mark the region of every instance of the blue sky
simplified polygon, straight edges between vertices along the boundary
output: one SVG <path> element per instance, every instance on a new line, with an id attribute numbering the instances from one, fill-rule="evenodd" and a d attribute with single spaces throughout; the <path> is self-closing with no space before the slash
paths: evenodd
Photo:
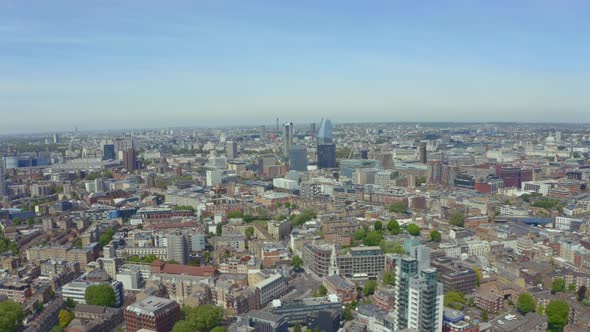
<path id="1" fill-rule="evenodd" d="M 180 126 L 203 126 L 272 124 L 277 116 L 283 121 L 311 122 L 327 116 L 337 121 L 579 121 L 587 119 L 590 112 L 590 1 L 501 0 L 437 1 L 285 1 L 145 1 L 59 1 L 2 0 L 0 7 L 0 132 L 64 130 L 77 126 L 81 129 Z"/>

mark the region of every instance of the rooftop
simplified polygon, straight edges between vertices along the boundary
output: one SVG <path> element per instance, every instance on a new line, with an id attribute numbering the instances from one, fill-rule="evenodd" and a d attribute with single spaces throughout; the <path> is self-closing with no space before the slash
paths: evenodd
<path id="1" fill-rule="evenodd" d="M 175 301 L 163 298 L 152 296 L 148 296 L 143 300 L 130 305 L 125 310 L 133 312 L 137 314 L 143 314 L 152 316 L 156 313 L 162 310 L 166 310 L 170 309 L 175 306 L 178 305 Z"/>

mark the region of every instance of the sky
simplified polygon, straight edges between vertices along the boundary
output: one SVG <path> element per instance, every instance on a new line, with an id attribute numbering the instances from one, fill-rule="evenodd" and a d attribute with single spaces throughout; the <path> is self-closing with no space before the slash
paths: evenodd
<path id="1" fill-rule="evenodd" d="M 570 122 L 588 121 L 590 108 L 590 2 L 585 0 L 504 0 L 428 1 L 236 0 L 155 1 L 147 0 L 70 0 L 0 0 L 0 133 L 68 130 L 76 126 L 82 130 L 179 126 L 195 127 L 274 124 L 277 117 L 283 122 L 319 122 L 324 115 L 335 122 L 410 121 L 515 121 Z"/>

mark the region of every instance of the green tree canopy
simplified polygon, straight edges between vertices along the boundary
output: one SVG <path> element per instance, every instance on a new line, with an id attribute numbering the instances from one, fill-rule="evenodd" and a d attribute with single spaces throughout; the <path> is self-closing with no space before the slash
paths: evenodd
<path id="1" fill-rule="evenodd" d="M 430 237 L 431 241 L 436 242 L 440 242 L 441 240 L 441 234 L 440 232 L 436 230 L 432 230 L 431 234 L 430 232 Z"/>
<path id="2" fill-rule="evenodd" d="M 551 285 L 551 291 L 552 293 L 556 293 L 565 291 L 565 286 L 566 284 L 565 279 L 561 278 L 554 278 Z"/>
<path id="3" fill-rule="evenodd" d="M 19 304 L 11 300 L 8 300 L 0 302 L 0 331 L 11 332 L 17 332 L 19 326 L 21 325 L 24 318 L 24 314 L 23 307 Z"/>
<path id="4" fill-rule="evenodd" d="M 347 321 L 349 321 L 353 319 L 352 310 L 352 308 L 350 304 L 347 304 L 344 311 L 344 319 Z"/>
<path id="5" fill-rule="evenodd" d="M 545 314 L 547 315 L 549 327 L 549 331 L 563 331 L 564 326 L 568 323 L 569 305 L 564 301 L 560 300 L 556 300 L 550 302 L 545 309 Z"/>
<path id="6" fill-rule="evenodd" d="M 220 223 L 216 225 L 216 234 L 217 236 L 221 236 L 223 231 L 222 224 Z"/>
<path id="7" fill-rule="evenodd" d="M 108 230 L 100 236 L 99 241 L 99 245 L 102 247 L 106 246 L 112 239 L 115 233 L 116 232 L 112 229 L 110 229 Z"/>
<path id="8" fill-rule="evenodd" d="M 70 322 L 75 318 L 74 314 L 70 311 L 65 309 L 61 309 L 58 315 L 59 322 L 59 326 L 63 328 L 67 327 Z"/>
<path id="9" fill-rule="evenodd" d="M 419 235 L 421 230 L 419 226 L 413 223 L 411 224 L 409 224 L 406 229 L 409 234 L 413 236 L 417 236 Z"/>
<path id="10" fill-rule="evenodd" d="M 294 327 L 294 332 L 302 332 L 302 328 L 300 323 L 297 323 Z"/>
<path id="11" fill-rule="evenodd" d="M 294 255 L 292 258 L 292 265 L 294 269 L 300 269 L 303 263 L 303 261 L 298 255 Z"/>
<path id="12" fill-rule="evenodd" d="M 248 239 L 252 239 L 253 235 L 254 235 L 254 231 L 255 231 L 253 226 L 248 226 L 245 231 L 245 234 Z"/>
<path id="13" fill-rule="evenodd" d="M 398 201 L 400 202 L 395 202 L 388 207 L 389 212 L 402 213 L 406 212 L 407 208 L 407 203 L 404 201 Z"/>
<path id="14" fill-rule="evenodd" d="M 391 234 L 396 235 L 400 233 L 401 232 L 401 228 L 397 220 L 393 219 L 389 221 L 387 225 L 387 228 Z"/>
<path id="15" fill-rule="evenodd" d="M 372 280 L 370 280 L 366 282 L 363 288 L 363 294 L 366 296 L 373 295 L 375 291 L 377 285 L 376 281 Z"/>
<path id="16" fill-rule="evenodd" d="M 396 280 L 396 276 L 394 271 L 387 271 L 383 273 L 383 283 L 384 285 L 388 285 L 395 286 Z"/>
<path id="17" fill-rule="evenodd" d="M 366 237 L 367 233 L 365 229 L 363 228 L 361 228 L 357 230 L 353 233 L 353 239 L 357 241 L 361 241 L 362 240 Z"/>
<path id="18" fill-rule="evenodd" d="M 404 248 L 402 244 L 398 241 L 393 240 L 389 241 L 385 240 L 381 240 L 380 246 L 384 253 L 392 253 L 403 254 L 404 252 Z"/>
<path id="19" fill-rule="evenodd" d="M 197 307 L 189 308 L 185 309 L 186 315 L 186 320 L 191 323 L 194 328 L 199 331 L 207 331 L 219 326 L 223 319 L 223 308 L 217 306 L 211 305 L 202 305 Z"/>
<path id="20" fill-rule="evenodd" d="M 370 231 L 363 240 L 363 244 L 367 246 L 378 246 L 383 239 L 383 235 L 380 233 L 376 231 Z"/>
<path id="21" fill-rule="evenodd" d="M 101 284 L 99 285 L 93 285 L 88 287 L 85 292 L 85 300 L 87 304 L 111 307 L 115 307 L 116 302 L 116 298 L 115 293 L 112 287 L 108 284 Z"/>
<path id="22" fill-rule="evenodd" d="M 213 332 L 226 332 L 229 330 L 225 327 L 221 326 L 218 326 L 214 328 L 210 331 Z"/>
<path id="23" fill-rule="evenodd" d="M 195 328 L 192 323 L 186 320 L 180 320 L 175 323 L 173 327 L 172 332 L 194 332 L 195 330 Z"/>
<path id="24" fill-rule="evenodd" d="M 375 231 L 381 231 L 383 228 L 383 223 L 379 220 L 377 220 L 374 224 L 373 226 Z"/>
<path id="25" fill-rule="evenodd" d="M 455 291 L 448 291 L 444 296 L 444 306 L 459 310 L 463 309 L 466 303 L 466 300 L 463 294 L 459 292 Z"/>
<path id="26" fill-rule="evenodd" d="M 297 214 L 298 215 L 292 214 L 290 218 L 293 225 L 298 226 L 296 225 L 301 225 L 317 216 L 317 213 L 312 209 L 306 209 Z"/>
<path id="27" fill-rule="evenodd" d="M 464 220 L 465 218 L 463 213 L 458 211 L 453 213 L 452 213 L 449 218 L 449 223 L 454 226 L 463 227 L 464 227 Z"/>
<path id="28" fill-rule="evenodd" d="M 523 293 L 518 297 L 517 306 L 518 310 L 523 314 L 525 314 L 531 312 L 535 312 L 535 310 L 536 304 L 534 299 L 531 294 L 527 293 Z"/>

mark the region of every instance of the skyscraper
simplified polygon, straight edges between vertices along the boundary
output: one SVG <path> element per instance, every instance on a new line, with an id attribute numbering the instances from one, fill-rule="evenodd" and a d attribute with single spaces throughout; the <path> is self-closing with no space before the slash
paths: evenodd
<path id="1" fill-rule="evenodd" d="M 336 148 L 335 144 L 329 143 L 325 144 L 318 144 L 317 149 L 317 164 L 318 168 L 322 169 L 327 168 L 337 168 L 336 161 Z"/>
<path id="2" fill-rule="evenodd" d="M 168 248 L 168 260 L 172 260 L 180 264 L 187 264 L 190 260 L 190 253 L 189 251 L 190 247 L 188 237 L 187 235 L 177 232 L 168 234 L 167 238 Z"/>
<path id="3" fill-rule="evenodd" d="M 0 198 L 4 198 L 7 194 L 7 191 L 5 177 L 4 157 L 4 156 L 0 154 Z"/>
<path id="4" fill-rule="evenodd" d="M 307 155 L 307 150 L 305 146 L 301 145 L 293 145 L 289 151 L 289 156 L 288 154 L 289 162 L 289 170 L 303 171 L 307 171 L 307 162 L 308 164 Z"/>
<path id="5" fill-rule="evenodd" d="M 135 149 L 132 147 L 128 149 L 123 151 L 123 165 L 126 170 L 127 168 L 127 171 L 131 172 L 135 171 L 138 167 L 137 162 L 136 153 Z"/>
<path id="6" fill-rule="evenodd" d="M 238 154 L 238 149 L 237 142 L 235 141 L 227 141 L 226 144 L 225 148 L 226 152 L 226 155 L 228 159 L 234 159 Z"/>
<path id="7" fill-rule="evenodd" d="M 332 143 L 333 139 L 332 132 L 332 124 L 330 120 L 326 118 L 322 118 L 318 132 L 317 137 L 319 143 Z"/>
<path id="8" fill-rule="evenodd" d="M 396 278 L 395 295 L 396 301 L 394 307 L 394 330 L 399 330 L 410 328 L 417 331 L 432 332 L 437 332 L 442 331 L 443 311 L 443 284 L 437 281 L 437 270 L 430 267 L 429 248 L 422 245 L 417 245 L 413 240 L 406 240 L 405 246 L 406 254 L 404 257 L 398 257 L 396 267 Z"/>
<path id="9" fill-rule="evenodd" d="M 290 149 L 293 145 L 293 140 L 294 130 L 292 121 L 284 124 L 283 129 L 283 152 L 285 157 L 289 157 L 288 156 Z"/>
<path id="10" fill-rule="evenodd" d="M 115 148 L 114 144 L 104 144 L 103 147 L 103 160 L 116 160 Z"/>
<path id="11" fill-rule="evenodd" d="M 419 146 L 419 154 L 420 162 L 424 164 L 428 163 L 427 162 L 427 145 L 425 142 L 421 142 Z"/>

